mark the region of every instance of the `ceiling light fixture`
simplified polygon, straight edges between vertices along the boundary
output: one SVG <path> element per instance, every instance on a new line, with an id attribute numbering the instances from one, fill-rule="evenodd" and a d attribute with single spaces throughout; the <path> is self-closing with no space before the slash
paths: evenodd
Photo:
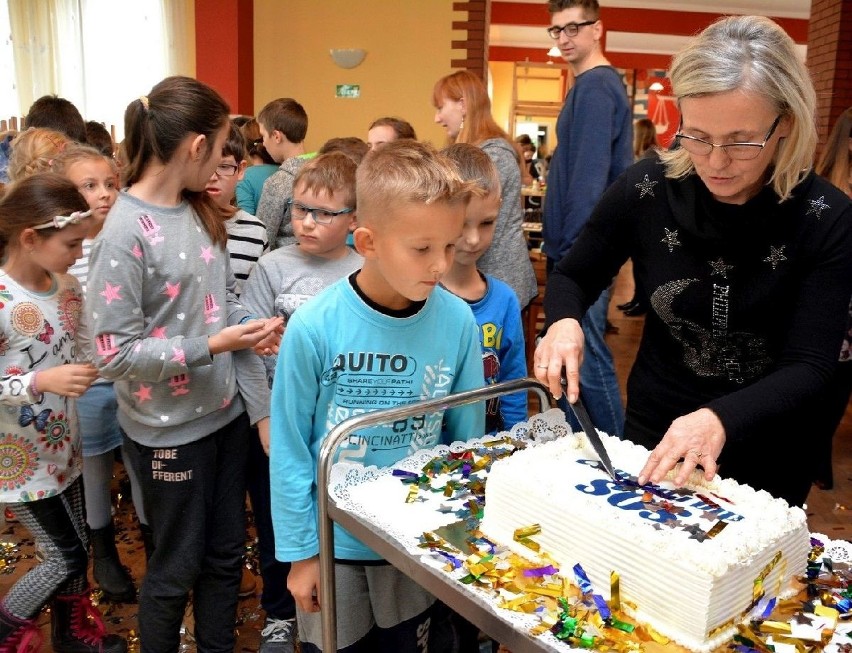
<path id="1" fill-rule="evenodd" d="M 358 48 L 352 48 L 350 49 L 331 49 L 330 54 L 336 65 L 345 69 L 350 69 L 356 67 L 362 63 L 366 56 L 366 50 Z"/>

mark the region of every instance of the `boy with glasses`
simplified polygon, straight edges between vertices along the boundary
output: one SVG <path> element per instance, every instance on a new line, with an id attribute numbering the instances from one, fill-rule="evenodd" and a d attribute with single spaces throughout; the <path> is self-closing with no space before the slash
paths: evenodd
<path id="1" fill-rule="evenodd" d="M 600 48 L 603 32 L 597 0 L 549 0 L 548 7 L 551 17 L 551 26 L 547 31 L 573 70 L 575 80 L 558 118 L 556 129 L 558 144 L 552 156 L 543 213 L 543 250 L 547 256 L 547 272 L 568 253 L 604 191 L 632 162 L 632 114 L 621 76 L 610 64 Z M 612 354 L 604 340 L 609 293 L 606 288 L 581 321 L 586 342 L 585 356 L 580 372 L 584 400 L 595 426 L 608 433 L 619 436 L 623 433 L 624 415 Z"/>

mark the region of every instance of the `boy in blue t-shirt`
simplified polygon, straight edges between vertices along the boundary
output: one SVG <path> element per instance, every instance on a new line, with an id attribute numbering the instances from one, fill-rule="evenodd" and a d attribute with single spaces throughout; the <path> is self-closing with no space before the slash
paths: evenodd
<path id="1" fill-rule="evenodd" d="M 457 166 L 463 179 L 476 185 L 468 205 L 462 235 L 457 242 L 453 265 L 441 281 L 444 286 L 469 304 L 479 326 L 485 379 L 486 383 L 491 384 L 527 377 L 525 347 L 520 308 L 516 294 L 507 284 L 477 269 L 477 261 L 490 247 L 501 202 L 501 191 L 498 173 L 491 160 L 480 148 L 470 144 L 458 143 L 443 151 Z M 527 419 L 527 400 L 526 391 L 488 400 L 486 411 L 486 432 L 491 433 L 510 428 L 516 424 Z"/>
<path id="2" fill-rule="evenodd" d="M 298 242 L 277 249 L 261 257 L 245 285 L 241 299 L 244 307 L 255 315 L 274 315 L 283 317 L 286 324 L 297 309 L 334 282 L 358 270 L 364 259 L 346 245 L 347 236 L 355 227 L 355 162 L 342 152 L 332 152 L 308 161 L 296 174 L 291 204 L 292 227 Z M 271 508 L 268 438 L 252 441 L 249 451 L 249 491 L 254 512 L 263 587 L 261 606 L 267 612 L 258 653 L 292 653 L 295 636 L 295 604 L 286 584 L 290 568 L 289 563 L 276 560 Z M 264 356 L 268 383 L 272 387 L 277 355 Z"/>
<path id="3" fill-rule="evenodd" d="M 362 269 L 323 291 L 291 316 L 282 342 L 272 392 L 270 466 L 276 557 L 293 565 L 287 583 L 296 601 L 299 633 L 304 653 L 313 653 L 321 648 L 319 549 L 315 474 L 320 446 L 332 427 L 353 415 L 474 389 L 483 385 L 481 358 L 476 324 L 467 305 L 437 285 L 452 263 L 454 245 L 461 233 L 469 190 L 452 163 L 430 146 L 414 141 L 397 141 L 367 156 L 357 171 L 358 226 L 354 233 L 356 249 L 365 259 Z M 339 651 L 354 651 L 369 641 L 372 650 L 419 651 L 418 640 L 440 620 L 433 618 L 434 598 L 342 528 L 335 526 L 335 546 Z M 415 452 L 445 442 L 470 439 L 484 433 L 484 409 L 478 403 L 363 430 L 338 449 L 338 459 L 386 467 Z M 350 392 L 353 387 L 370 387 L 370 395 Z"/>

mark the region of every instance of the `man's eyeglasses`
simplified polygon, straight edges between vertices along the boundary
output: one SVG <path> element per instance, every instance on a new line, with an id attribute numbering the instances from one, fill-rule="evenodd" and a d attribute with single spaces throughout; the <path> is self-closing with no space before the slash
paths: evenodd
<path id="1" fill-rule="evenodd" d="M 774 133 L 782 117 L 780 114 L 775 120 L 761 143 L 749 142 L 741 142 L 725 144 L 715 144 L 699 138 L 683 134 L 679 131 L 675 134 L 675 138 L 681 147 L 689 153 L 702 156 L 709 156 L 715 147 L 721 149 L 732 159 L 739 160 L 751 160 L 758 157 L 767 143 Z"/>
<path id="2" fill-rule="evenodd" d="M 315 224 L 326 225 L 330 225 L 335 217 L 353 212 L 354 208 L 346 208 L 336 211 L 332 211 L 325 209 L 309 207 L 291 199 L 287 201 L 291 209 L 291 218 L 297 220 L 304 220 L 310 214 Z"/>
<path id="3" fill-rule="evenodd" d="M 216 168 L 215 173 L 220 177 L 228 177 L 233 176 L 238 172 L 239 166 L 234 164 L 220 163 Z"/>
<path id="4" fill-rule="evenodd" d="M 598 20 L 591 20 L 578 23 L 573 22 L 560 26 L 552 26 L 546 30 L 550 37 L 555 40 L 559 38 L 560 34 L 564 32 L 566 36 L 573 37 L 577 35 L 582 27 L 595 24 Z"/>

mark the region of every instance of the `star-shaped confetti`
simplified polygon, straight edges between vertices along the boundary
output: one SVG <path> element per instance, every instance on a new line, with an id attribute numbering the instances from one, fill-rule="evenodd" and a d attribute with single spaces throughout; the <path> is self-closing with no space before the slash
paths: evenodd
<path id="1" fill-rule="evenodd" d="M 798 612 L 800 613 L 795 614 L 792 621 L 798 624 L 805 625 L 812 625 L 813 621 L 813 617 L 810 617 L 803 612 Z"/>
<path id="2" fill-rule="evenodd" d="M 210 261 L 215 259 L 215 256 L 212 251 L 212 245 L 207 247 L 202 247 L 200 256 L 205 262 L 208 266 L 210 263 Z"/>
<path id="3" fill-rule="evenodd" d="M 717 510 L 705 510 L 698 516 L 702 519 L 710 521 L 717 521 Z"/>
<path id="4" fill-rule="evenodd" d="M 660 241 L 667 245 L 670 253 L 674 252 L 674 247 L 682 245 L 682 244 L 678 239 L 678 230 L 671 230 L 667 228 L 664 228 L 666 236 Z"/>
<path id="5" fill-rule="evenodd" d="M 727 272 L 735 267 L 735 266 L 726 264 L 721 257 L 714 261 L 710 261 L 708 262 L 712 269 L 711 276 L 719 275 L 726 279 L 727 279 Z"/>
<path id="6" fill-rule="evenodd" d="M 700 542 L 704 542 L 707 538 L 707 533 L 702 530 L 699 525 L 691 525 L 684 528 L 683 530 L 691 534 L 690 535 L 689 539 L 694 539 Z"/>
<path id="7" fill-rule="evenodd" d="M 770 246 L 770 255 L 762 260 L 766 262 L 771 264 L 773 270 L 775 270 L 780 262 L 788 259 L 783 253 L 786 246 L 787 245 L 783 245 L 779 247 Z"/>
<path id="8" fill-rule="evenodd" d="M 152 387 L 141 383 L 138 390 L 132 394 L 137 397 L 137 401 L 140 403 L 152 399 L 151 393 Z"/>
<path id="9" fill-rule="evenodd" d="M 180 295 L 180 290 L 181 282 L 178 282 L 172 285 L 170 282 L 166 282 L 166 287 L 162 294 L 166 294 L 170 300 L 173 300 Z"/>
<path id="10" fill-rule="evenodd" d="M 108 305 L 114 300 L 122 300 L 123 298 L 119 293 L 122 285 L 116 285 L 114 286 L 107 282 L 105 284 L 104 290 L 98 293 L 105 298 Z"/>
<path id="11" fill-rule="evenodd" d="M 806 213 L 806 215 L 815 214 L 817 218 L 817 220 L 821 219 L 821 215 L 824 210 L 830 208 L 830 205 L 826 204 L 824 200 L 824 196 L 820 196 L 817 200 L 813 200 L 809 199 L 807 201 L 810 205 L 810 207 Z"/>
<path id="12" fill-rule="evenodd" d="M 653 189 L 655 185 L 659 183 L 657 180 L 651 181 L 648 174 L 645 174 L 642 182 L 635 184 L 635 186 L 640 192 L 639 199 L 641 199 L 647 195 L 650 195 L 651 197 L 655 197 Z"/>

